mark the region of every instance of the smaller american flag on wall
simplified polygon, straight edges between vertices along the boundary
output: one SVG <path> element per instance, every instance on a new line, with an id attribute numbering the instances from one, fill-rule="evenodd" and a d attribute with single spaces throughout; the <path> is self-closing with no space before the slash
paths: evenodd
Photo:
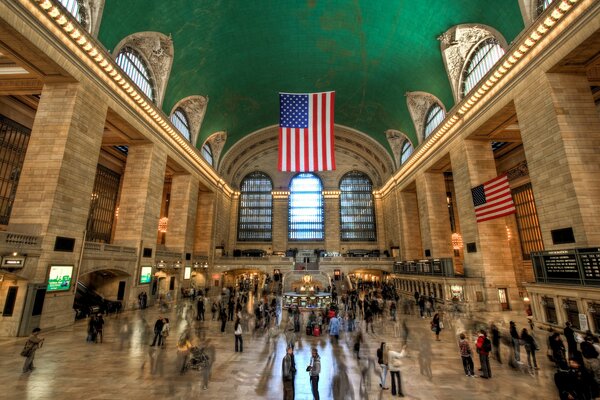
<path id="1" fill-rule="evenodd" d="M 512 214 L 516 212 L 515 206 L 512 197 L 507 175 L 504 174 L 472 189 L 472 195 L 476 216 L 476 220 L 478 223 Z"/>
<path id="2" fill-rule="evenodd" d="M 335 92 L 323 92 L 302 94 L 280 93 L 280 127 L 279 150 L 279 171 L 285 171 L 302 172 L 335 170 L 334 137 L 334 106 Z"/>

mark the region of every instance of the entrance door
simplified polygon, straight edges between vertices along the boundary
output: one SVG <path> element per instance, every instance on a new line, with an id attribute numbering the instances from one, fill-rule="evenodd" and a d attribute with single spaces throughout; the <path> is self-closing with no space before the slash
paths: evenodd
<path id="1" fill-rule="evenodd" d="M 510 310 L 509 306 L 507 293 L 507 289 L 505 288 L 498 288 L 499 301 L 501 305 L 502 311 Z"/>
<path id="2" fill-rule="evenodd" d="M 34 328 L 39 327 L 46 292 L 47 284 L 29 284 L 28 286 L 23 314 L 19 328 L 18 336 L 28 336 Z"/>
<path id="3" fill-rule="evenodd" d="M 117 300 L 122 301 L 124 298 L 126 285 L 126 281 L 120 281 L 119 283 L 117 296 Z"/>

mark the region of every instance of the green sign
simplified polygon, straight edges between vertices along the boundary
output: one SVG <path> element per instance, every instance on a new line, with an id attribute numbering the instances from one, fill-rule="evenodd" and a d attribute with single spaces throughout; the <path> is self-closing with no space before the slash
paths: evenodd
<path id="1" fill-rule="evenodd" d="M 141 268 L 140 279 L 140 284 L 147 284 L 151 282 L 152 276 L 152 267 L 150 266 L 144 266 Z"/>
<path id="2" fill-rule="evenodd" d="M 70 289 L 72 276 L 73 272 L 73 266 L 50 266 L 47 291 L 65 291 Z"/>

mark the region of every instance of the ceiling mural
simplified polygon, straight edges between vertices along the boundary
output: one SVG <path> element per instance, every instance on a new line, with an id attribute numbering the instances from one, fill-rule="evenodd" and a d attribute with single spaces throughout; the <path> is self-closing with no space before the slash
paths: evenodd
<path id="1" fill-rule="evenodd" d="M 106 0 L 99 35 L 100 40 L 111 52 L 124 37 L 137 32 L 160 32 L 173 39 L 174 59 L 162 106 L 168 115 L 174 105 L 188 96 L 201 95 L 210 99 L 196 144 L 200 146 L 213 133 L 226 130 L 228 137 L 223 153 L 245 136 L 262 128 L 277 124 L 279 116 L 278 92 L 295 92 L 336 91 L 335 122 L 367 134 L 379 142 L 392 154 L 385 133 L 389 128 L 403 132 L 414 142 L 418 142 L 404 94 L 413 90 L 434 94 L 449 110 L 455 104 L 442 57 L 438 37 L 454 25 L 472 23 L 488 25 L 498 30 L 510 43 L 524 27 L 518 0 L 491 2 L 487 0 L 363 1 L 336 0 L 291 2 L 268 0 L 257 2 L 186 0 Z"/>

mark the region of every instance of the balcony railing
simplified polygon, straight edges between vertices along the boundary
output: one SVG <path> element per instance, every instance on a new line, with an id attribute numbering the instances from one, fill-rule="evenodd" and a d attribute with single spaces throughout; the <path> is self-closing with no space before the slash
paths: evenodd
<path id="1" fill-rule="evenodd" d="M 0 232 L 0 246 L 2 245 L 15 248 L 39 248 L 41 245 L 41 238 L 38 236 L 18 233 L 6 232 Z"/>

